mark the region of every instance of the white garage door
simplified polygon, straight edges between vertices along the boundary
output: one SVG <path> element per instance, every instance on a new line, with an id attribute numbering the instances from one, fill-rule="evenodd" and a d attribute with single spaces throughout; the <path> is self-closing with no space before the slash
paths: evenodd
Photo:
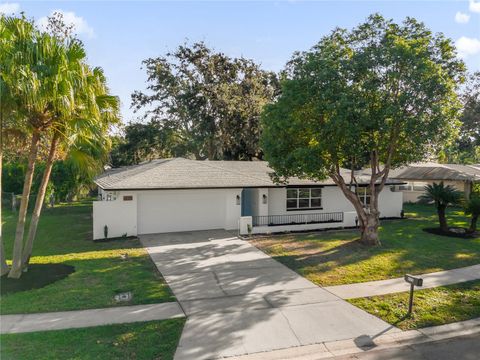
<path id="1" fill-rule="evenodd" d="M 225 224 L 225 209 L 226 203 L 225 196 L 225 192 L 221 190 L 162 190 L 158 191 L 148 191 L 139 193 L 137 214 L 138 234 L 184 231 L 202 230 L 223 228 Z"/>

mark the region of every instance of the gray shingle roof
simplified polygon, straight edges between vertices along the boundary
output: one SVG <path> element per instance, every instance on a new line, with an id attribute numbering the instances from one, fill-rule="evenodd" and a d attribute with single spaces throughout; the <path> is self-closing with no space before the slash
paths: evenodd
<path id="1" fill-rule="evenodd" d="M 207 188 L 232 188 L 255 187 L 273 187 L 278 186 L 271 179 L 269 174 L 274 172 L 265 161 L 203 161 L 180 158 L 159 159 L 137 165 L 108 170 L 95 179 L 96 184 L 105 190 L 176 189 Z M 335 185 L 331 178 L 320 182 L 304 179 L 290 178 L 287 185 Z M 349 172 L 345 170 L 345 176 L 349 176 Z"/>
<path id="2" fill-rule="evenodd" d="M 405 180 L 445 180 L 456 181 L 454 180 L 463 181 L 480 181 L 480 166 L 476 165 L 445 164 L 432 163 L 424 163 L 420 164 L 415 164 L 391 171 L 390 178 Z"/>

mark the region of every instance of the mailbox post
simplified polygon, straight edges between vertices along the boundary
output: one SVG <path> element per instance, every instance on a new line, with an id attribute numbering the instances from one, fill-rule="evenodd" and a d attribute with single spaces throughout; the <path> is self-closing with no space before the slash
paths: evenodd
<path id="1" fill-rule="evenodd" d="M 423 286 L 423 279 L 412 275 L 406 274 L 404 277 L 405 281 L 410 284 L 410 288 L 409 307 L 407 315 L 408 316 L 410 316 L 412 312 L 413 304 L 413 300 L 414 288 L 415 286 L 419 286 L 419 287 Z"/>

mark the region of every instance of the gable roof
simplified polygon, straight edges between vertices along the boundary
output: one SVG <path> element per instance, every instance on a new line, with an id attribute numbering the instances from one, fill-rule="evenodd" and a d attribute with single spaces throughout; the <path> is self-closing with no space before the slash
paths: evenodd
<path id="1" fill-rule="evenodd" d="M 430 180 L 471 181 L 480 182 L 480 165 L 443 164 L 433 163 L 419 163 L 393 170 L 390 173 L 390 177 L 394 179 L 405 180 Z"/>
<path id="2" fill-rule="evenodd" d="M 158 159 L 136 165 L 112 169 L 108 170 L 95 179 L 95 183 L 104 190 L 183 189 L 206 188 L 284 187 L 286 185 L 278 185 L 273 182 L 269 174 L 274 172 L 265 161 L 225 161 L 193 160 L 181 158 L 173 158 L 169 159 Z M 306 179 L 290 178 L 288 182 L 288 186 L 303 186 L 314 185 L 335 186 L 334 180 L 328 179 L 318 182 Z M 349 176 L 349 170 L 342 170 L 345 176 Z"/>

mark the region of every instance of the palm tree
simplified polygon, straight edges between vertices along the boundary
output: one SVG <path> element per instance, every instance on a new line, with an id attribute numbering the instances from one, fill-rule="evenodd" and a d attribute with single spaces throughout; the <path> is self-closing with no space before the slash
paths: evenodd
<path id="1" fill-rule="evenodd" d="M 28 234 L 23 253 L 22 266 L 27 269 L 31 255 L 47 187 L 58 147 L 62 147 L 65 153 L 69 154 L 71 159 L 83 172 L 88 174 L 97 173 L 103 161 L 106 157 L 109 147 L 106 135 L 111 125 L 118 122 L 119 101 L 117 97 L 109 95 L 105 76 L 100 68 L 91 69 L 84 63 L 79 72 L 75 89 L 75 107 L 73 113 L 70 117 L 60 114 L 55 118 L 53 133 L 51 137 L 50 148 L 41 183 L 37 195 L 35 206 L 33 211 Z M 85 56 L 81 61 L 86 61 Z"/>
<path id="2" fill-rule="evenodd" d="M 22 108 L 18 106 L 21 99 L 15 97 L 12 93 L 12 89 L 11 85 L 14 80 L 15 74 L 14 69 L 17 62 L 16 72 L 23 70 L 21 64 L 26 63 L 27 59 L 31 59 L 33 55 L 32 41 L 33 27 L 28 21 L 0 16 L 0 132 L 0 173 L 2 168 L 1 163 L 3 159 L 4 141 L 4 136 L 7 128 L 14 127 L 16 133 L 23 133 L 26 123 Z M 6 258 L 1 230 L 1 214 L 0 217 L 0 275 L 4 275 L 9 272 L 9 268 L 6 263 Z M 28 169 L 33 176 L 32 168 L 30 165 Z M 25 204 L 21 210 L 26 210 Z M 23 49 L 19 53 L 18 49 Z M 30 174 L 26 178 L 30 178 Z"/>
<path id="3" fill-rule="evenodd" d="M 434 183 L 430 185 L 425 186 L 425 193 L 419 197 L 421 202 L 430 203 L 434 203 L 437 210 L 439 220 L 440 228 L 443 232 L 448 232 L 448 226 L 446 218 L 446 208 L 450 205 L 455 205 L 460 203 L 461 199 L 461 192 L 457 190 L 450 185 L 444 185 L 443 181 L 439 183 Z"/>
<path id="4" fill-rule="evenodd" d="M 72 84 L 76 79 L 72 77 L 71 66 L 67 57 L 65 46 L 56 38 L 45 33 L 40 33 L 35 27 L 33 23 L 23 18 L 1 17 L 2 35 L 9 34 L 9 50 L 3 59 L 2 73 L 3 79 L 11 95 L 17 103 L 17 107 L 23 111 L 31 135 L 27 166 L 18 217 L 13 250 L 12 265 L 8 276 L 12 278 L 19 278 L 21 274 L 22 264 L 23 241 L 27 211 L 34 171 L 40 142 L 43 135 L 50 132 L 55 116 L 59 114 L 65 114 L 73 110 L 73 97 Z"/>
<path id="5" fill-rule="evenodd" d="M 480 195 L 475 194 L 470 196 L 470 198 L 467 202 L 465 208 L 465 213 L 471 215 L 471 221 L 470 226 L 468 230 L 468 233 L 472 233 L 476 232 L 477 224 L 478 219 L 480 215 Z"/>
<path id="6" fill-rule="evenodd" d="M 32 23 L 24 18 L 1 17 L 0 37 L 9 35 L 9 40 L 0 42 L 8 44 L 6 55 L 2 56 L 2 80 L 17 103 L 17 107 L 22 110 L 31 138 L 26 172 L 15 237 L 11 268 L 8 277 L 19 278 L 25 265 L 29 260 L 53 163 L 59 146 L 67 150 L 75 143 L 103 144 L 98 138 L 105 138 L 111 123 L 118 120 L 118 99 L 109 95 L 104 75 L 100 69 L 91 69 L 86 62 L 86 54 L 82 43 L 64 33 L 58 34 L 42 33 L 35 29 Z M 50 149 L 46 162 L 46 166 L 38 194 L 26 243 L 24 244 L 25 223 L 30 193 L 39 144 L 42 140 L 48 144 Z"/>

